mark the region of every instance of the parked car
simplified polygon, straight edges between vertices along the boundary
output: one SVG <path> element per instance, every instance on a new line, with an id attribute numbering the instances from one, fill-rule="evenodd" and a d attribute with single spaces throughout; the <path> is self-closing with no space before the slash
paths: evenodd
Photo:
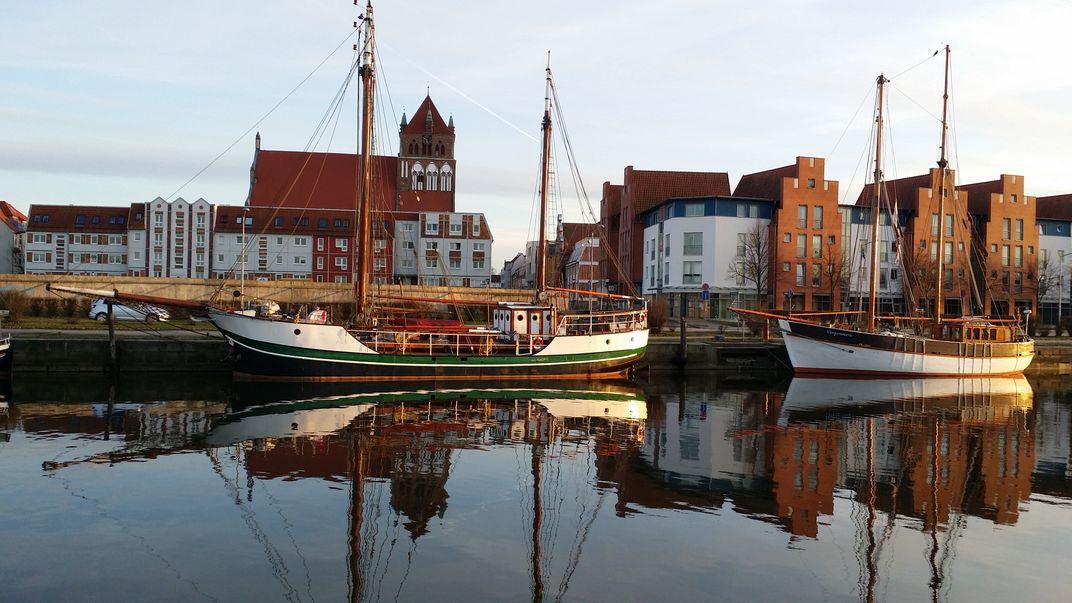
<path id="1" fill-rule="evenodd" d="M 166 321 L 171 317 L 166 310 L 152 305 L 132 302 L 125 304 L 113 301 L 112 306 L 114 320 L 133 320 L 150 322 L 157 321 Z M 108 309 L 106 299 L 96 299 L 89 310 L 89 317 L 99 321 L 108 321 Z"/>

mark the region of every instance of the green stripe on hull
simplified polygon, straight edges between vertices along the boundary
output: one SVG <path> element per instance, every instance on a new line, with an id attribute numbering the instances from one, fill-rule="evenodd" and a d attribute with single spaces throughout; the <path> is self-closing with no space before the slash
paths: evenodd
<path id="1" fill-rule="evenodd" d="M 266 354 L 310 360 L 372 365 L 397 365 L 459 367 L 483 366 L 488 367 L 519 367 L 561 364 L 578 364 L 644 356 L 647 346 L 624 350 L 548 356 L 454 356 L 448 355 L 426 356 L 386 354 L 367 354 L 313 349 L 256 341 L 221 330 L 224 335 L 242 345 Z"/>

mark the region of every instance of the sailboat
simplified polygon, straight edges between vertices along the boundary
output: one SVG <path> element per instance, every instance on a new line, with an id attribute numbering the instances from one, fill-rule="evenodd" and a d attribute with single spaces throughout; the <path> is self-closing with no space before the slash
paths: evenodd
<path id="1" fill-rule="evenodd" d="M 586 291 L 580 292 L 548 286 L 546 278 L 548 189 L 551 151 L 552 74 L 547 66 L 541 166 L 539 240 L 535 297 L 531 303 L 501 302 L 492 307 L 490 324 L 474 326 L 458 321 L 395 318 L 377 313 L 368 288 L 371 263 L 371 238 L 374 162 L 365 159 L 358 175 L 357 222 L 354 291 L 355 319 L 350 324 L 329 324 L 321 311 L 298 318 L 280 316 L 277 303 L 263 303 L 258 310 L 208 306 L 206 315 L 231 345 L 236 378 L 294 381 L 434 379 L 439 380 L 578 378 L 605 378 L 621 376 L 644 357 L 648 338 L 646 303 L 641 297 Z M 369 1 L 360 22 L 364 32 L 360 73 L 362 78 L 361 155 L 372 158 L 375 73 L 373 8 Z M 162 304 L 190 305 L 148 296 L 51 286 L 51 290 Z M 560 301 L 572 293 L 602 300 L 602 307 L 574 310 Z"/>
<path id="2" fill-rule="evenodd" d="M 883 92 L 888 79 L 881 75 L 877 78 L 875 164 L 871 224 L 869 298 L 866 327 L 861 329 L 841 324 L 830 324 L 802 317 L 782 316 L 753 311 L 734 309 L 740 314 L 776 319 L 795 373 L 882 376 L 988 376 L 1021 374 L 1029 365 L 1035 355 L 1034 342 L 1019 323 L 978 317 L 943 318 L 943 299 L 945 228 L 937 228 L 935 313 L 929 331 L 923 334 L 879 327 L 876 310 L 879 285 L 879 245 L 878 236 L 883 197 L 882 145 L 883 135 Z M 949 47 L 945 46 L 945 75 L 939 167 L 940 188 L 936 216 L 946 216 L 946 203 L 952 195 L 946 150 L 949 80 Z"/>

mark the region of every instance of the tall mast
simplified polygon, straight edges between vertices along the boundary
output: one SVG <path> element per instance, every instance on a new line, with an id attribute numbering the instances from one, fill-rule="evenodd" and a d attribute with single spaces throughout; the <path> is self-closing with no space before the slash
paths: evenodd
<path id="1" fill-rule="evenodd" d="M 373 160 L 372 154 L 373 130 L 374 62 L 374 27 L 372 3 L 368 1 L 365 13 L 362 17 L 365 25 L 365 35 L 362 56 L 362 62 L 359 72 L 362 82 L 361 133 L 360 169 L 358 187 L 359 192 L 356 216 L 356 223 L 354 265 L 355 315 L 366 322 L 367 276 L 368 257 L 370 249 L 370 220 L 372 200 L 372 182 Z"/>
<path id="2" fill-rule="evenodd" d="M 945 227 L 945 202 L 947 194 L 947 157 L 946 153 L 948 126 L 947 118 L 948 104 L 950 50 L 948 45 L 945 45 L 945 68 L 940 149 L 940 157 L 938 161 L 940 182 L 939 187 L 940 192 L 938 206 L 939 225 L 938 234 L 937 272 L 935 303 L 935 324 L 936 330 L 941 323 L 943 307 L 943 291 L 945 267 L 944 263 Z"/>
<path id="3" fill-rule="evenodd" d="M 552 79 L 548 54 L 548 65 L 546 69 L 545 111 L 543 116 L 542 129 L 543 136 L 542 145 L 540 188 L 539 232 L 536 268 L 536 281 L 535 285 L 537 296 L 546 289 L 546 261 L 547 249 L 546 226 L 546 217 L 548 201 L 548 188 L 550 164 L 551 134 L 551 103 Z"/>
<path id="4" fill-rule="evenodd" d="M 878 246 L 879 238 L 878 233 L 880 221 L 879 217 L 881 206 L 883 179 L 882 171 L 883 117 L 884 84 L 888 81 L 881 73 L 877 80 L 876 121 L 876 149 L 875 154 L 874 185 L 875 193 L 871 218 L 872 225 L 870 247 L 870 269 L 868 327 L 871 332 L 875 331 L 876 323 L 879 262 Z"/>

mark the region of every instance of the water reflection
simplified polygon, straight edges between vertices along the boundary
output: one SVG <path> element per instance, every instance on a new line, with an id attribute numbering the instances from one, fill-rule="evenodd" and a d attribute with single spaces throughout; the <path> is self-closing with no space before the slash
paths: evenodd
<path id="1" fill-rule="evenodd" d="M 184 390 L 168 401 L 109 389 L 107 401 L 69 402 L 78 395 L 49 385 L 45 395 L 23 390 L 0 413 L 1 446 L 38 450 L 43 474 L 73 481 L 80 467 L 181 458 L 208 460 L 185 478 L 200 491 L 222 483 L 227 500 L 242 511 L 240 526 L 258 545 L 230 562 L 255 574 L 266 562 L 271 579 L 239 591 L 248 598 L 379 600 L 436 597 L 564 599 L 686 597 L 704 593 L 713 577 L 659 568 L 674 579 L 656 584 L 629 575 L 613 585 L 601 578 L 635 548 L 669 552 L 701 547 L 707 558 L 733 566 L 737 552 L 715 549 L 702 530 L 726 528 L 722 515 L 741 517 L 754 528 L 732 534 L 741 551 L 763 550 L 767 561 L 785 569 L 802 563 L 801 558 L 782 558 L 759 544 L 783 533 L 782 550 L 814 552 L 804 563 L 832 597 L 949 599 L 951 576 L 978 576 L 980 559 L 960 545 L 970 534 L 985 539 L 985 525 L 1013 527 L 1031 510 L 1032 490 L 1058 500 L 1070 519 L 1070 398 L 1057 382 L 1043 385 L 1038 406 L 1031 383 L 1023 379 L 829 380 L 662 382 L 649 385 L 570 383 L 541 388 L 491 384 L 479 389 L 354 390 L 353 384 L 278 386 L 229 384 L 223 400 Z M 820 579 L 823 558 L 837 556 L 848 535 L 851 585 Z M 479 585 L 461 584 L 447 578 L 476 563 L 497 569 Z M 752 581 L 735 591 L 744 599 L 778 596 L 777 585 Z M 111 477 L 123 487 L 139 488 L 145 473 L 125 472 Z M 231 585 L 213 581 L 197 590 L 227 593 Z M 229 516 L 203 501 L 198 513 Z M 923 568 L 903 569 L 908 557 L 925 560 Z M 665 542 L 654 540 L 647 529 L 676 535 Z M 912 553 L 893 555 L 911 541 Z"/>

